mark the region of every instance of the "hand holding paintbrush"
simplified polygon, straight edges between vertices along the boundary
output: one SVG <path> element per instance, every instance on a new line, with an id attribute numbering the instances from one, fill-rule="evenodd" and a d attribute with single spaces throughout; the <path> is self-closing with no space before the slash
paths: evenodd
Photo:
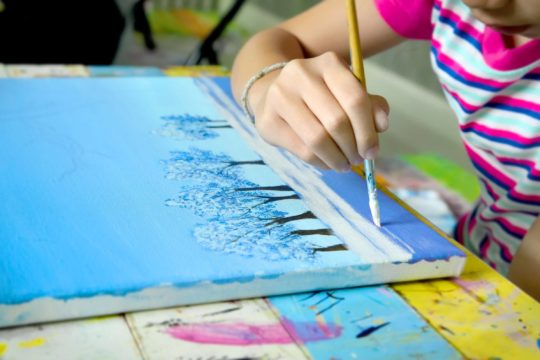
<path id="1" fill-rule="evenodd" d="M 365 159 L 373 161 L 378 151 L 378 134 L 388 127 L 388 105 L 382 97 L 368 94 L 365 88 L 362 74 L 355 77 L 346 61 L 351 49 L 346 40 L 349 35 L 346 25 L 347 21 L 343 0 L 339 0 L 339 7 L 323 2 L 312 11 L 319 13 L 329 10 L 328 16 L 341 25 L 336 30 L 336 38 L 315 32 L 297 38 L 294 34 L 301 34 L 300 28 L 310 21 L 310 13 L 300 16 L 295 27 L 289 22 L 279 29 L 274 29 L 257 37 L 253 42 L 257 47 L 245 46 L 246 51 L 239 54 L 233 73 L 233 87 L 237 84 L 235 91 L 246 111 L 256 123 L 259 133 L 267 142 L 286 149 L 308 163 L 324 169 L 330 168 L 340 171 L 349 171 L 352 166 L 362 164 Z M 365 33 L 368 38 L 370 33 L 377 39 L 382 20 L 370 16 L 375 10 L 370 2 L 362 2 L 359 15 L 366 27 Z M 377 204 L 374 182 L 369 181 L 370 202 L 376 224 Z M 358 71 L 360 62 L 358 31 L 354 31 L 356 38 L 353 53 L 354 70 Z M 378 41 L 366 42 L 367 53 L 373 53 L 380 45 Z M 365 166 L 369 180 L 373 180 L 372 161 L 366 161 Z M 255 48 L 265 49 L 257 56 L 252 56 Z M 315 37 L 319 40 L 326 39 L 324 44 L 314 42 Z M 319 54 L 317 50 L 329 50 Z"/>
<path id="2" fill-rule="evenodd" d="M 346 0 L 347 4 L 347 10 L 349 30 L 349 37 L 352 67 L 354 75 L 359 79 L 365 91 L 367 91 L 366 81 L 365 76 L 362 56 L 357 18 L 355 0 Z M 377 191 L 375 180 L 375 167 L 373 159 L 365 159 L 364 164 L 364 168 L 368 191 L 369 197 L 369 204 L 373 222 L 380 227 L 380 211 L 378 202 Z"/>

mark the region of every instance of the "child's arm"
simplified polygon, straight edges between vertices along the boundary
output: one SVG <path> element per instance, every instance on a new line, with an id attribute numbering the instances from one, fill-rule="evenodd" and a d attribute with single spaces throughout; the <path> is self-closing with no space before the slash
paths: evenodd
<path id="1" fill-rule="evenodd" d="M 270 64 L 296 59 L 279 71 L 275 71 L 256 81 L 249 93 L 248 102 L 257 119 L 256 124 L 261 135 L 267 142 L 286 149 L 308 162 L 324 168 L 329 167 L 338 170 L 348 170 L 351 164 L 359 164 L 363 157 L 374 158 L 378 148 L 377 131 L 384 131 L 388 125 L 388 106 L 384 98 L 367 95 L 348 68 L 349 48 L 345 0 L 328 0 L 277 26 L 256 34 L 241 50 L 234 63 L 232 74 L 232 83 L 235 96 L 239 99 L 245 85 L 252 76 Z M 357 9 L 364 57 L 374 54 L 398 43 L 402 40 L 386 23 L 379 14 L 373 0 L 358 0 Z"/>
<path id="2" fill-rule="evenodd" d="M 509 279 L 538 301 L 540 301 L 540 217 L 535 221 L 525 237 L 524 237 L 520 246 L 516 254 L 515 255 L 508 274 Z"/>

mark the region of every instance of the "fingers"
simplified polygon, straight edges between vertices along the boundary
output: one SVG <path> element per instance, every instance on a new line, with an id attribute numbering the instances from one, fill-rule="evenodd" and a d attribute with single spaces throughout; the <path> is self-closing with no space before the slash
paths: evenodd
<path id="1" fill-rule="evenodd" d="M 378 152 L 378 136 L 373 115 L 374 115 L 371 99 L 360 83 L 352 74 L 349 69 L 342 67 L 333 67 L 330 71 L 326 72 L 324 79 L 329 89 L 335 96 L 337 100 L 349 119 L 353 130 L 356 143 L 357 151 L 363 158 L 370 159 L 374 159 Z"/>
<path id="2" fill-rule="evenodd" d="M 344 156 L 347 162 L 345 170 L 348 170 L 353 165 L 357 165 L 361 163 L 362 159 L 358 152 L 353 130 L 348 117 L 334 96 L 323 83 L 317 91 L 312 91 L 310 87 L 304 96 L 304 102 L 315 117 L 322 125 L 326 133 L 320 135 L 325 136 L 331 139 L 339 149 L 340 153 L 340 158 Z"/>
<path id="3" fill-rule="evenodd" d="M 346 171 L 353 165 L 360 163 L 364 158 L 371 159 L 376 157 L 378 150 L 378 133 L 388 129 L 388 104 L 384 98 L 376 95 L 369 95 L 350 71 L 347 65 L 334 54 L 329 53 L 316 58 L 291 61 L 279 74 L 267 88 L 264 96 L 255 110 L 257 127 L 262 137 L 271 144 L 282 147 L 307 162 L 318 167 Z"/>
<path id="4" fill-rule="evenodd" d="M 383 132 L 387 130 L 389 126 L 389 105 L 386 99 L 381 96 L 377 95 L 370 95 L 372 105 L 373 109 L 373 113 L 375 124 L 376 130 L 379 132 Z"/>
<path id="5" fill-rule="evenodd" d="M 304 103 L 300 103 L 293 108 L 286 109 L 283 116 L 291 127 L 309 149 L 329 167 L 341 171 L 348 171 L 350 168 L 350 164 L 346 157 L 336 143 L 333 138 L 328 132 L 317 117 L 313 113 Z"/>
<path id="6" fill-rule="evenodd" d="M 257 129 L 261 135 L 269 144 L 283 148 L 299 157 L 302 160 L 321 169 L 329 169 L 329 167 L 309 149 L 289 125 L 281 118 L 268 121 L 261 120 L 257 122 Z"/>

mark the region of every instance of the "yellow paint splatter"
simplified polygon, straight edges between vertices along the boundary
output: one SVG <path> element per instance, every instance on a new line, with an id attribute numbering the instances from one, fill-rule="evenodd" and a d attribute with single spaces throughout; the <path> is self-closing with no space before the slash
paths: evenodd
<path id="1" fill-rule="evenodd" d="M 29 348 L 38 347 L 44 345 L 45 341 L 45 339 L 43 338 L 36 338 L 31 340 L 25 341 L 23 341 L 18 344 L 20 348 Z"/>
<path id="2" fill-rule="evenodd" d="M 121 317 L 118 315 L 104 315 L 106 316 L 102 316 L 90 318 L 85 320 L 85 321 L 89 323 L 105 321 L 113 319 L 118 317 L 119 318 Z"/>
<path id="3" fill-rule="evenodd" d="M 537 359 L 540 352 L 537 343 L 540 330 L 540 304 L 535 301 L 478 259 L 469 254 L 469 258 L 465 273 L 457 279 L 449 280 L 440 280 L 395 284 L 391 286 L 437 330 L 467 358 L 478 359 L 500 358 L 517 359 Z"/>
<path id="4" fill-rule="evenodd" d="M 6 351 L 8 346 L 7 345 L 6 343 L 0 343 L 0 357 L 4 355 Z"/>

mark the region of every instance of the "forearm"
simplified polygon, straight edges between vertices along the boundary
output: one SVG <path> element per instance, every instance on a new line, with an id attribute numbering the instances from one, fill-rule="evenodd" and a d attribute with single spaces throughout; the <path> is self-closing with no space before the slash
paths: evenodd
<path id="1" fill-rule="evenodd" d="M 523 240 L 516 254 L 515 255 L 509 271 L 508 278 L 513 282 L 538 301 L 540 301 L 540 217 L 534 223 Z"/>
<path id="2" fill-rule="evenodd" d="M 296 37 L 279 27 L 275 27 L 257 34 L 248 41 L 240 51 L 237 56 L 233 65 L 231 79 L 233 92 L 237 100 L 239 100 L 243 89 L 249 78 L 263 68 L 271 64 L 297 58 L 303 58 L 304 56 L 302 48 Z M 249 99 L 251 105 L 257 102 L 266 87 L 265 83 L 270 82 L 275 75 L 271 73 L 256 82 L 250 90 Z"/>
<path id="3" fill-rule="evenodd" d="M 348 30 L 345 5 L 345 0 L 325 0 L 312 8 L 272 28 L 257 34 L 244 45 L 234 62 L 231 76 L 233 91 L 238 100 L 248 79 L 266 66 L 278 62 L 301 58 L 312 58 L 331 51 L 343 60 L 348 61 L 349 51 Z M 379 14 L 373 0 L 357 0 L 357 10 L 363 56 L 367 57 L 382 51 L 403 41 L 386 23 Z M 257 82 L 250 91 L 249 99 L 250 105 L 254 105 L 268 85 L 277 74 L 273 73 L 266 76 Z"/>

